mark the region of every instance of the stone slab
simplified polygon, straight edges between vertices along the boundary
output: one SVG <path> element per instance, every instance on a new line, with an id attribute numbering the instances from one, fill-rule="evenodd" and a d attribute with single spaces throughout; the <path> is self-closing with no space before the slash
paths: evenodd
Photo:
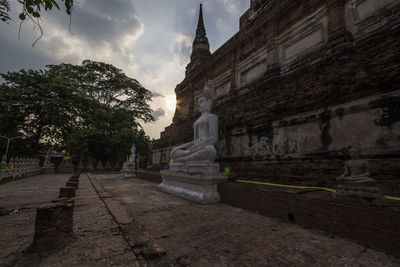
<path id="1" fill-rule="evenodd" d="M 121 224 L 128 224 L 133 222 L 133 219 L 120 204 L 117 200 L 109 198 L 105 199 L 104 200 L 108 208 L 117 222 Z"/>

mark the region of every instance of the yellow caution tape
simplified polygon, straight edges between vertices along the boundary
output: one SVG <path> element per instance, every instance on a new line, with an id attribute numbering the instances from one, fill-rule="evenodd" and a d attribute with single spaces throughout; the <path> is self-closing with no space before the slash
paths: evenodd
<path id="1" fill-rule="evenodd" d="M 235 180 L 238 182 L 256 184 L 271 186 L 282 187 L 290 188 L 305 189 L 316 189 L 323 190 L 331 192 L 336 192 L 336 190 L 328 188 L 323 187 L 319 187 L 301 186 L 290 185 L 278 184 L 270 183 L 253 181 L 243 180 Z M 385 196 L 386 198 L 394 200 L 400 200 L 400 197 L 386 196 Z"/>

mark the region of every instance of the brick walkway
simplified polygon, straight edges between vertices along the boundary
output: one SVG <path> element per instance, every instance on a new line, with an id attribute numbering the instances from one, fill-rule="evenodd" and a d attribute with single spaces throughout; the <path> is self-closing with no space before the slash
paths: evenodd
<path id="1" fill-rule="evenodd" d="M 74 242 L 62 249 L 46 253 L 25 255 L 20 253 L 33 241 L 34 230 L 35 208 L 42 204 L 49 203 L 58 195 L 59 187 L 63 187 L 70 174 L 57 174 L 55 175 L 42 175 L 6 184 L 0 186 L 0 206 L 4 208 L 14 207 L 24 207 L 26 208 L 7 215 L 0 216 L 0 227 L 5 230 L 0 236 L 0 267 L 8 264 L 23 266 L 108 266 L 116 265 L 121 266 L 139 266 L 138 261 L 121 233 L 117 224 L 107 210 L 104 204 L 85 175 L 81 175 L 74 208 Z"/>
<path id="2" fill-rule="evenodd" d="M 96 176 L 107 192 L 120 202 L 130 215 L 152 235 L 166 251 L 169 261 L 175 265 L 206 266 L 329 266 L 400 266 L 400 259 L 385 254 L 337 237 L 332 236 L 316 231 L 285 223 L 223 204 L 208 206 L 198 205 L 157 190 L 157 184 L 138 179 L 120 180 L 111 175 L 98 175 Z"/>
<path id="3" fill-rule="evenodd" d="M 289 265 L 306 266 L 400 266 L 400 259 L 385 254 L 356 244 L 346 240 L 329 236 L 323 233 L 299 227 L 223 204 L 204 206 L 195 204 L 157 190 L 157 184 L 138 179 L 118 180 L 115 175 L 81 175 L 74 208 L 74 241 L 65 248 L 40 254 L 27 254 L 22 252 L 33 240 L 35 208 L 43 204 L 48 203 L 58 195 L 59 188 L 64 186 L 67 179 L 70 175 L 66 174 L 36 176 L 2 185 L 0 185 L 0 206 L 6 215 L 0 216 L 0 266 L 14 265 L 21 266 L 167 266 L 285 266 Z"/>

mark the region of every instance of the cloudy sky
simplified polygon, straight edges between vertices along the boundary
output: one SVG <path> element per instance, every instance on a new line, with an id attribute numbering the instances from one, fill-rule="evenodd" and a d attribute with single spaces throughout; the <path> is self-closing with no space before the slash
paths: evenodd
<path id="1" fill-rule="evenodd" d="M 79 64 L 85 59 L 100 61 L 112 64 L 121 69 L 130 77 L 135 78 L 145 87 L 153 92 L 154 96 L 151 106 L 154 111 L 156 122 L 144 125 L 144 129 L 150 137 L 158 139 L 162 130 L 171 123 L 174 112 L 174 108 L 171 104 L 175 98 L 174 91 L 175 86 L 184 78 L 185 67 L 189 61 L 193 39 L 197 23 L 199 8 L 199 3 L 203 2 L 203 15 L 212 53 L 239 30 L 239 18 L 249 7 L 249 0 L 114 0 L 75 0 L 72 17 L 71 32 L 69 32 L 70 17 L 62 12 L 55 10 L 43 14 L 41 24 L 44 31 L 44 35 L 33 48 L 32 44 L 39 35 L 39 30 L 27 21 L 23 23 L 19 41 L 18 36 L 19 21 L 17 17 L 21 9 L 16 0 L 10 0 L 12 20 L 9 24 L 0 22 L 0 48 L 1 53 L 0 72 L 15 71 L 22 69 L 42 69 L 48 64 L 57 64 L 64 63 Z"/>

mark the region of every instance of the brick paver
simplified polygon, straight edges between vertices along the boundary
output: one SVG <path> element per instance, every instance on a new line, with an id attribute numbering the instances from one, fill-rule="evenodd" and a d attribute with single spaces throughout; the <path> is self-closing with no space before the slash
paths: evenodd
<path id="1" fill-rule="evenodd" d="M 34 228 L 35 208 L 41 204 L 49 203 L 53 199 L 58 196 L 59 188 L 64 186 L 70 174 L 57 174 L 55 175 L 41 175 L 0 186 L 1 197 L 0 202 L 1 207 L 30 207 L 18 212 L 0 216 L 0 227 L 4 230 L 0 238 L 0 267 L 11 263 L 17 265 L 28 266 L 32 265 L 45 266 L 139 266 L 138 261 L 123 236 L 118 226 L 110 214 L 85 175 L 81 175 L 74 208 L 74 242 L 62 249 L 39 254 L 20 254 L 33 240 Z"/>
<path id="2" fill-rule="evenodd" d="M 36 207 L 48 203 L 58 196 L 59 188 L 64 186 L 70 174 L 58 174 L 56 175 L 42 175 L 0 185 L 0 205 L 5 215 L 0 216 L 0 266 L 14 265 L 19 266 L 192 266 L 367 266 L 400 266 L 400 259 L 385 254 L 340 238 L 335 237 L 316 231 L 299 227 L 223 204 L 205 206 L 196 204 L 159 191 L 156 184 L 135 178 L 123 180 L 117 179 L 115 174 L 81 175 L 74 206 L 74 241 L 62 249 L 36 254 L 23 252 L 33 240 L 35 211 Z"/>
<path id="3" fill-rule="evenodd" d="M 166 251 L 169 261 L 176 265 L 205 266 L 288 266 L 400 266 L 400 259 L 341 238 L 336 237 L 317 231 L 300 227 L 223 204 L 206 206 L 193 203 L 157 190 L 157 184 L 138 179 L 118 180 L 115 175 L 95 175 L 100 183 L 113 198 L 119 200 L 128 213 L 152 235 Z"/>

